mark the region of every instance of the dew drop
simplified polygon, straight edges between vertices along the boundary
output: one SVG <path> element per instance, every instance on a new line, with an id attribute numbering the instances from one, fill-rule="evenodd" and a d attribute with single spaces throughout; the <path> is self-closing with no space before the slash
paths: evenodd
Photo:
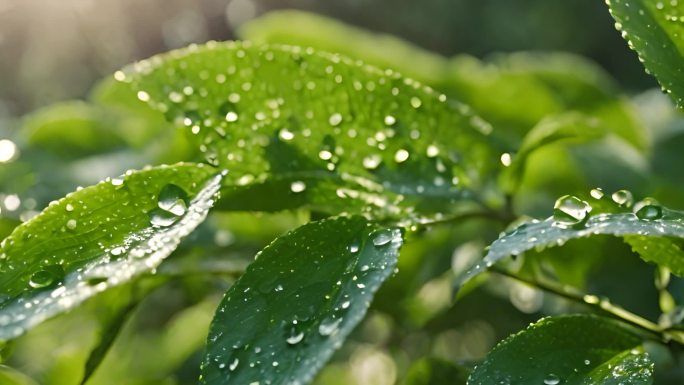
<path id="1" fill-rule="evenodd" d="M 302 181 L 295 181 L 291 183 L 290 188 L 292 192 L 297 193 L 303 192 L 306 188 L 306 184 Z"/>
<path id="2" fill-rule="evenodd" d="M 338 113 L 335 113 L 330 116 L 328 121 L 331 126 L 338 126 L 342 121 L 342 115 Z"/>
<path id="3" fill-rule="evenodd" d="M 395 153 L 394 158 L 394 159 L 397 163 L 401 163 L 404 162 L 408 159 L 410 155 L 408 151 L 404 149 L 400 149 Z"/>
<path id="4" fill-rule="evenodd" d="M 393 126 L 395 123 L 396 125 L 396 119 L 395 117 L 391 115 L 387 115 L 384 119 L 384 124 L 388 126 Z"/>
<path id="5" fill-rule="evenodd" d="M 574 196 L 566 195 L 556 200 L 554 207 L 554 212 L 553 217 L 555 221 L 563 224 L 572 225 L 581 223 L 588 218 L 588 215 L 591 210 L 591 206 L 586 202 Z"/>
<path id="6" fill-rule="evenodd" d="M 383 246 L 389 243 L 393 238 L 392 234 L 388 231 L 379 231 L 373 238 L 372 243 L 373 241 L 374 246 L 378 247 Z"/>
<path id="7" fill-rule="evenodd" d="M 301 342 L 304 338 L 304 332 L 298 332 L 300 333 L 295 333 L 290 336 L 286 339 L 286 342 L 291 345 L 295 345 Z"/>
<path id="8" fill-rule="evenodd" d="M 614 192 L 611 197 L 613 201 L 617 204 L 622 207 L 630 207 L 633 203 L 633 196 L 631 192 L 627 190 L 620 190 L 615 192 Z"/>
<path id="9" fill-rule="evenodd" d="M 337 319 L 327 319 L 323 320 L 319 326 L 318 331 L 321 336 L 329 336 L 335 334 L 339 330 L 339 326 L 343 319 L 339 318 Z"/>
<path id="10" fill-rule="evenodd" d="M 651 198 L 645 198 L 634 205 L 633 211 L 638 218 L 644 220 L 656 220 L 662 218 L 662 206 L 655 200 Z"/>
<path id="11" fill-rule="evenodd" d="M 602 199 L 605 195 L 602 189 L 600 188 L 595 188 L 590 191 L 590 193 L 591 197 L 598 200 L 598 199 Z"/>
<path id="12" fill-rule="evenodd" d="M 77 227 L 77 222 L 75 219 L 71 219 L 67 221 L 66 226 L 68 229 L 73 230 Z"/>
<path id="13" fill-rule="evenodd" d="M 549 374 L 544 380 L 544 384 L 547 385 L 557 385 L 561 383 L 560 379 L 557 375 L 553 374 Z"/>

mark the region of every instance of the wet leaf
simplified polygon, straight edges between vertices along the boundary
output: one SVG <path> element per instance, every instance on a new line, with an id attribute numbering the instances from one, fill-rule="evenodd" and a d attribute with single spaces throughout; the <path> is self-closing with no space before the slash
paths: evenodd
<path id="1" fill-rule="evenodd" d="M 4 298 L 0 306 L 0 339 L 11 339 L 44 320 L 78 305 L 85 300 L 110 287 L 122 284 L 134 277 L 153 269 L 176 248 L 180 241 L 205 219 L 220 185 L 222 175 L 211 167 L 194 164 L 180 164 L 129 172 L 120 177 L 106 180 L 96 185 L 79 190 L 52 204 L 39 215 L 18 227 L 0 245 L 0 291 Z M 162 208 L 159 194 L 169 185 L 187 192 L 187 201 L 181 196 L 174 206 Z"/>
<path id="2" fill-rule="evenodd" d="M 193 134 L 210 163 L 231 169 L 226 184 L 240 186 L 271 182 L 271 178 L 289 179 L 295 193 L 305 191 L 308 186 L 297 183 L 301 178 L 323 176 L 334 181 L 349 175 L 367 180 L 384 190 L 405 196 L 407 202 L 414 198 L 442 199 L 447 202 L 463 200 L 464 191 L 481 189 L 500 166 L 498 152 L 493 150 L 488 137 L 493 127 L 470 112 L 469 108 L 393 71 L 379 69 L 345 57 L 292 46 L 257 47 L 240 42 L 214 43 L 171 52 L 137 63 L 115 76 L 123 81 L 131 83 L 139 97 Z M 286 201 L 290 196 L 264 196 L 270 203 Z"/>
<path id="3" fill-rule="evenodd" d="M 652 385 L 653 364 L 641 346 L 641 340 L 628 329 L 616 321 L 591 315 L 567 315 L 556 317 L 545 318 L 517 334 L 511 336 L 497 345 L 487 356 L 482 364 L 477 366 L 468 381 L 468 385 L 479 385 L 519 383 L 554 385 L 581 385 L 585 384 L 626 385 Z"/>
<path id="4" fill-rule="evenodd" d="M 519 255 L 529 250 L 563 245 L 567 240 L 603 235 L 611 235 L 625 238 L 646 261 L 651 261 L 668 268 L 678 275 L 684 272 L 677 246 L 665 237 L 684 238 L 684 213 L 662 207 L 656 202 L 648 198 L 634 204 L 631 192 L 624 190 L 617 191 L 608 197 L 598 190 L 591 192 L 599 198 L 590 203 L 574 196 L 565 196 L 558 199 L 554 209 L 554 216 L 542 221 L 536 221 L 524 224 L 507 233 L 491 244 L 483 260 L 465 274 L 465 281 L 507 256 Z"/>
<path id="5" fill-rule="evenodd" d="M 362 318 L 379 286 L 393 272 L 402 238 L 399 229 L 380 228 L 359 217 L 339 217 L 307 224 L 277 239 L 258 254 L 256 260 L 230 289 L 220 305 L 211 326 L 202 371 L 202 384 L 292 383 L 307 384 Z"/>
<path id="6" fill-rule="evenodd" d="M 684 105 L 684 57 L 682 53 L 684 49 L 684 22 L 684 3 L 679 1 L 651 0 L 607 0 L 612 15 L 616 21 L 616 28 L 620 31 L 629 44 L 638 54 L 646 69 L 656 77 L 664 90 L 670 94 L 680 108 Z"/>

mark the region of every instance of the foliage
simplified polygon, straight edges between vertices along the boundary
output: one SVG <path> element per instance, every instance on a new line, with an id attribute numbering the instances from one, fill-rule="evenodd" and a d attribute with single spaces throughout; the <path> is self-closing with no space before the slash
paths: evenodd
<path id="1" fill-rule="evenodd" d="M 183 383 L 224 384 L 461 383 L 626 384 L 677 383 L 683 335 L 684 212 L 679 211 L 684 182 L 674 170 L 682 157 L 677 147 L 666 145 L 681 136 L 682 116 L 667 99 L 649 92 L 629 99 L 607 73 L 582 57 L 561 53 L 511 53 L 483 61 L 465 55 L 448 59 L 419 49 L 394 38 L 382 37 L 316 16 L 287 10 L 244 25 L 241 34 L 255 42 L 210 42 L 162 54 L 130 65 L 96 86 L 88 101 L 72 101 L 46 107 L 26 117 L 8 140 L 0 141 L 0 295 L 0 370 L 3 384 L 82 383 L 179 384 Z M 643 0 L 612 0 L 609 5 L 618 27 L 679 105 L 683 94 L 680 42 L 684 4 Z M 136 351 L 152 358 L 139 361 Z M 530 217 L 553 214 L 543 221 Z"/>

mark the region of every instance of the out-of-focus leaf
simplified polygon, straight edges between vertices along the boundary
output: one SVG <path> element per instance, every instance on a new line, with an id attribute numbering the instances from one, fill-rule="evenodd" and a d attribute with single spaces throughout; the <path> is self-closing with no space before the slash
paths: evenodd
<path id="1" fill-rule="evenodd" d="M 445 96 L 389 70 L 383 71 L 345 57 L 292 46 L 259 47 L 237 42 L 213 43 L 202 46 L 194 46 L 142 61 L 116 74 L 122 81 L 131 83 L 139 97 L 194 134 L 198 145 L 211 163 L 232 170 L 226 182 L 239 186 L 270 182 L 272 177 L 281 177 L 274 184 L 289 179 L 292 192 L 303 192 L 307 187 L 300 178 L 324 176 L 332 180 L 344 180 L 346 175 L 369 180 L 382 189 L 405 197 L 404 204 L 416 207 L 412 200 L 428 201 L 444 210 L 452 202 L 462 201 L 465 190 L 481 190 L 491 179 L 491 175 L 500 168 L 498 151 L 493 148 L 488 137 L 492 128 L 463 105 L 449 100 Z M 262 196 L 271 208 L 279 203 L 289 208 L 289 195 Z"/>
<path id="2" fill-rule="evenodd" d="M 647 135 L 628 103 L 620 97 L 612 79 L 600 67 L 578 56 L 561 53 L 530 53 L 522 52 L 506 55 L 499 55 L 489 62 L 482 62 L 469 56 L 460 56 L 453 59 L 451 84 L 454 95 L 470 105 L 496 127 L 508 128 L 495 133 L 502 134 L 515 146 L 525 133 L 544 118 L 568 112 L 578 112 L 596 119 L 596 124 L 606 131 L 614 133 L 641 151 L 649 146 Z"/>
<path id="3" fill-rule="evenodd" d="M 684 34 L 684 26 L 680 19 L 684 14 L 684 3 L 676 1 L 646 0 L 606 0 L 611 12 L 616 21 L 616 28 L 622 32 L 624 37 L 632 48 L 638 53 L 647 70 L 654 74 L 663 88 L 673 97 L 679 107 L 684 106 L 684 57 L 682 53 L 684 49 L 684 42 L 681 38 Z"/>
<path id="4" fill-rule="evenodd" d="M 261 382 L 280 383 L 308 383 L 362 318 L 379 286 L 393 272 L 402 238 L 398 229 L 381 228 L 360 217 L 338 217 L 305 225 L 277 239 L 257 255 L 256 260 L 231 288 L 219 307 L 210 329 L 207 351 L 203 363 L 202 384 L 229 384 Z"/>
<path id="5" fill-rule="evenodd" d="M 616 321 L 591 315 L 570 315 L 542 319 L 525 330 L 508 338 L 499 344 L 488 354 L 483 363 L 477 366 L 468 381 L 468 385 L 486 385 L 502 383 L 547 384 L 565 384 L 569 385 L 598 384 L 649 385 L 653 383 L 653 364 L 641 345 L 642 341 L 629 330 Z"/>
<path id="6" fill-rule="evenodd" d="M 117 124 L 118 116 L 105 108 L 78 101 L 70 101 L 49 106 L 35 112 L 25 118 L 22 133 L 30 145 L 66 158 L 74 158 L 122 148 L 126 143 L 122 132 L 117 131 Z"/>
<path id="7" fill-rule="evenodd" d="M 601 126 L 594 120 L 580 114 L 572 113 L 562 115 L 543 119 L 526 134 L 516 154 L 510 159 L 508 159 L 509 167 L 502 173 L 501 178 L 502 188 L 508 192 L 514 192 L 521 182 L 527 161 L 532 152 L 544 146 L 562 141 L 583 142 L 589 141 L 603 136 L 605 132 Z"/>
<path id="8" fill-rule="evenodd" d="M 130 173 L 75 192 L 52 204 L 39 215 L 18 227 L 0 245 L 0 291 L 3 295 L 3 301 L 0 305 L 0 339 L 11 339 L 44 320 L 77 305 L 107 288 L 124 283 L 135 276 L 154 268 L 175 249 L 181 240 L 203 221 L 212 205 L 223 176 L 210 167 L 196 164 L 180 164 L 173 166 L 164 166 Z"/>
<path id="9" fill-rule="evenodd" d="M 412 364 L 408 371 L 405 379 L 402 385 L 466 385 L 466 383 L 469 372 L 466 368 L 454 365 L 453 363 L 433 358 L 423 358 Z"/>
<path id="10" fill-rule="evenodd" d="M 268 13 L 241 26 L 237 33 L 243 38 L 257 44 L 292 44 L 341 54 L 360 59 L 383 68 L 393 68 L 408 76 L 430 85 L 437 86 L 447 78 L 448 68 L 448 59 L 420 48 L 394 36 L 376 34 L 320 15 L 296 10 L 282 10 Z"/>
<path id="11" fill-rule="evenodd" d="M 4 385 L 38 385 L 38 383 L 27 376 L 23 374 L 18 371 L 4 365 L 0 365 L 0 383 Z"/>

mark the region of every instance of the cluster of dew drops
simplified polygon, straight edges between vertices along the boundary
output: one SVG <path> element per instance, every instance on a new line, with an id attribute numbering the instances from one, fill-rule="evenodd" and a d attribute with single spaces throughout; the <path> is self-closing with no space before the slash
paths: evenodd
<path id="1" fill-rule="evenodd" d="M 635 203 L 634 202 L 633 194 L 627 190 L 620 190 L 615 192 L 608 197 L 599 187 L 591 190 L 590 194 L 593 199 L 597 201 L 610 201 L 619 208 L 625 210 L 631 210 L 636 217 L 642 220 L 651 221 L 661 219 L 663 215 L 663 208 L 654 198 L 646 198 Z M 566 195 L 561 197 L 555 202 L 554 207 L 553 219 L 555 223 L 561 226 L 575 226 L 583 224 L 589 219 L 593 209 L 592 205 L 588 202 L 572 195 Z"/>

